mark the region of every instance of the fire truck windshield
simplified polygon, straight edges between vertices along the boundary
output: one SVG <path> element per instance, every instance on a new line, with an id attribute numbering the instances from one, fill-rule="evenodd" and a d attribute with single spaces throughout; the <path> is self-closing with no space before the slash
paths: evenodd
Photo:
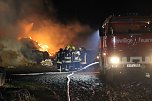
<path id="1" fill-rule="evenodd" d="M 132 34 L 137 33 L 138 35 L 138 33 L 142 34 L 147 33 L 151 33 L 152 31 L 152 24 L 150 23 L 111 23 L 111 28 L 108 30 L 111 31 L 112 29 L 113 34 Z"/>

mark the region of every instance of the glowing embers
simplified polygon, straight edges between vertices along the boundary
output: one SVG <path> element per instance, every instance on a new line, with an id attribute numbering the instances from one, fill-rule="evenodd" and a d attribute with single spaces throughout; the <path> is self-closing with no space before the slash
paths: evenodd
<path id="1" fill-rule="evenodd" d="M 40 48 L 38 49 L 41 51 L 47 51 L 47 53 L 49 48 L 48 45 L 38 44 Z"/>

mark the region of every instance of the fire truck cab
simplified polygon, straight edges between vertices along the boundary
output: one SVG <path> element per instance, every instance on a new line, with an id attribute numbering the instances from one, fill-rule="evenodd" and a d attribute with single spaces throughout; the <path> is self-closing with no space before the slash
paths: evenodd
<path id="1" fill-rule="evenodd" d="M 141 76 L 144 78 L 149 78 L 152 74 L 152 17 L 148 16 L 109 16 L 104 22 L 100 28 L 99 27 L 100 31 L 99 31 L 101 42 L 100 61 L 101 70 L 102 70 L 108 80 L 113 80 L 116 75 L 119 77 L 125 75 L 134 76 L 134 78 Z M 137 75 L 140 71 L 143 74 Z"/>

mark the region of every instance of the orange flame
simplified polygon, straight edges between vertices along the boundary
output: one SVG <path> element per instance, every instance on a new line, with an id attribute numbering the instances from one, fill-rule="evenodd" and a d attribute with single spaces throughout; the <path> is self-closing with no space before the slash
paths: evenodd
<path id="1" fill-rule="evenodd" d="M 28 22 L 24 20 L 19 23 L 20 28 L 21 26 L 21 31 L 19 37 L 24 37 L 31 36 L 32 40 L 35 40 L 35 42 L 39 43 L 40 48 L 41 46 L 40 50 L 44 51 L 48 51 L 50 53 L 56 53 L 60 48 L 64 48 L 65 46 L 69 44 L 74 44 L 70 42 L 74 42 L 73 41 L 77 42 L 77 38 L 81 36 L 82 35 L 78 35 L 82 33 L 86 33 L 90 31 L 91 31 L 89 26 L 83 26 L 79 24 L 81 23 L 74 23 L 67 25 L 61 24 L 53 21 L 47 20 L 42 20 L 34 19 L 33 22 Z"/>
<path id="2" fill-rule="evenodd" d="M 36 41 L 34 40 L 33 39 L 30 35 L 29 37 L 24 37 L 25 38 L 29 38 L 29 39 L 34 41 L 35 42 L 36 42 L 38 47 L 37 47 L 39 51 L 47 51 L 51 57 L 51 53 L 49 51 L 49 46 L 48 45 L 39 43 L 36 39 Z M 18 37 L 18 40 L 21 40 L 22 38 L 22 37 Z"/>
<path id="3" fill-rule="evenodd" d="M 39 47 L 36 47 L 41 51 L 46 51 L 51 55 L 49 51 L 49 46 L 48 45 L 39 43 L 36 39 L 36 41 L 31 38 L 33 37 L 29 36 L 28 38 L 36 42 L 36 44 L 37 42 Z"/>

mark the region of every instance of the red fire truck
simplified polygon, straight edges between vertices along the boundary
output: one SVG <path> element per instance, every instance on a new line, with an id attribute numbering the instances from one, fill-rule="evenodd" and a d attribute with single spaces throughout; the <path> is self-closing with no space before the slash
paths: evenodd
<path id="1" fill-rule="evenodd" d="M 113 81 L 115 77 L 126 76 L 124 75 L 131 76 L 132 79 L 133 78 L 141 77 L 146 78 L 150 78 L 150 77 L 152 73 L 152 17 L 148 16 L 109 16 L 104 22 L 100 29 L 101 46 L 100 57 L 100 65 L 105 76 L 108 80 Z M 137 74 L 140 72 L 142 74 Z"/>

